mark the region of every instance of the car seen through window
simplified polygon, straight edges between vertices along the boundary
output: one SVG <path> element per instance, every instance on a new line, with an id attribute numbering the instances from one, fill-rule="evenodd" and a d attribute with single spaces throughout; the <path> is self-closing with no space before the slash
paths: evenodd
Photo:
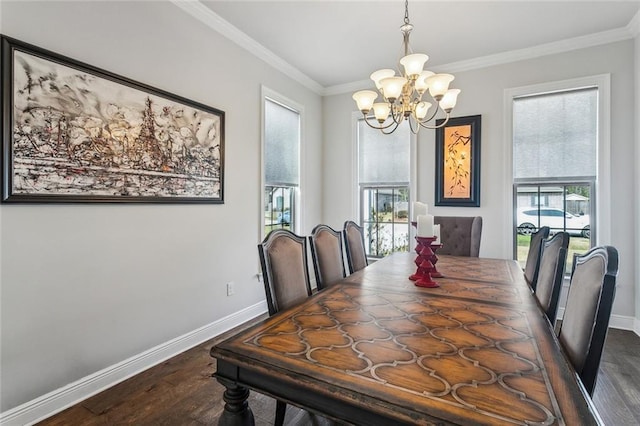
<path id="1" fill-rule="evenodd" d="M 525 235 L 529 235 L 537 231 L 540 227 L 547 226 L 551 229 L 551 232 L 565 230 L 571 235 L 578 236 L 586 238 L 590 238 L 590 220 L 589 215 L 585 214 L 575 215 L 557 208 L 540 208 L 530 207 L 518 209 L 517 222 L 518 233 Z"/>

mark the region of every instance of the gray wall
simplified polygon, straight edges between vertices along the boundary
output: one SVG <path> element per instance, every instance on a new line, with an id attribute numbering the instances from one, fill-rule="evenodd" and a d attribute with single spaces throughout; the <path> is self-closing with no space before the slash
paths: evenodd
<path id="1" fill-rule="evenodd" d="M 482 114 L 481 159 L 481 208 L 434 207 L 434 132 L 421 130 L 417 142 L 418 170 L 418 200 L 428 203 L 431 213 L 446 215 L 483 215 L 483 235 L 480 255 L 484 257 L 512 257 L 510 194 L 505 184 L 505 163 L 511 160 L 505 157 L 505 150 L 510 142 L 504 135 L 504 89 L 607 73 L 611 73 L 611 193 L 612 211 L 610 235 L 597 243 L 615 245 L 620 253 L 619 285 L 613 314 L 629 317 L 634 317 L 636 248 L 634 239 L 636 224 L 634 220 L 634 192 L 631 184 L 634 178 L 634 123 L 638 121 L 638 113 L 634 108 L 634 59 L 634 40 L 615 43 L 470 71 L 456 73 L 455 87 L 463 89 L 453 116 Z M 324 221 L 335 224 L 345 216 L 356 216 L 351 203 L 352 189 L 348 182 L 353 182 L 350 167 L 353 161 L 352 114 L 356 109 L 350 93 L 346 93 L 323 98 L 323 115 L 325 134 L 323 149 L 325 157 L 334 161 L 333 173 L 324 175 Z"/>
<path id="2" fill-rule="evenodd" d="M 0 205 L 1 288 L 1 368 L 2 386 L 0 411 L 4 411 L 264 300 L 264 289 L 255 276 L 259 268 L 256 246 L 260 237 L 260 199 L 261 83 L 305 107 L 303 182 L 305 220 L 300 231 L 307 233 L 321 220 L 321 98 L 167 2 L 2 2 L 0 28 L 4 34 L 225 111 L 226 117 L 225 205 Z M 235 281 L 236 295 L 226 297 L 225 282 Z"/>

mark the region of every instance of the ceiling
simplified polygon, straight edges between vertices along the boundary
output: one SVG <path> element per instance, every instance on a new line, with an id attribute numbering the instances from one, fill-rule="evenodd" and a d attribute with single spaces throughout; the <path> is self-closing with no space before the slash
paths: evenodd
<path id="1" fill-rule="evenodd" d="M 325 89 L 364 80 L 372 71 L 382 68 L 397 68 L 397 61 L 402 55 L 402 38 L 399 28 L 404 18 L 404 1 L 323 1 L 313 0 L 291 1 L 219 1 L 201 0 L 201 4 L 248 36 Z M 416 53 L 427 53 L 430 57 L 426 68 L 442 72 L 460 62 L 542 46 L 578 37 L 584 39 L 596 34 L 607 40 L 637 31 L 640 0 L 628 1 L 454 1 L 424 1 L 409 1 L 409 18 L 414 27 L 411 37 L 411 48 Z"/>

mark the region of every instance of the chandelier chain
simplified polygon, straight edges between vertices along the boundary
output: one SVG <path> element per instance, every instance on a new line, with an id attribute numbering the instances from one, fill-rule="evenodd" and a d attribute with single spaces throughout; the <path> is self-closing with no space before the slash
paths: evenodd
<path id="1" fill-rule="evenodd" d="M 405 8 L 404 23 L 400 28 L 403 38 L 403 50 L 404 56 L 399 60 L 398 76 L 393 69 L 381 69 L 372 73 L 370 77 L 374 82 L 378 91 L 364 90 L 356 92 L 352 96 L 363 115 L 364 121 L 368 126 L 381 131 L 385 134 L 393 133 L 403 121 L 407 121 L 411 132 L 415 134 L 422 128 L 433 129 L 443 127 L 449 120 L 460 90 L 449 88 L 449 84 L 455 78 L 452 74 L 436 73 L 424 69 L 424 65 L 429 58 L 423 53 L 412 53 L 410 46 L 409 39 L 413 26 L 409 21 L 408 0 L 405 0 Z M 435 121 L 435 125 L 429 125 L 436 117 L 440 111 L 444 114 L 444 119 Z M 422 97 L 427 95 L 432 102 Z M 376 101 L 380 95 L 382 101 Z"/>
<path id="2" fill-rule="evenodd" d="M 405 24 L 409 24 L 410 23 L 409 19 L 408 6 L 408 0 L 405 0 L 405 11 L 404 22 Z"/>

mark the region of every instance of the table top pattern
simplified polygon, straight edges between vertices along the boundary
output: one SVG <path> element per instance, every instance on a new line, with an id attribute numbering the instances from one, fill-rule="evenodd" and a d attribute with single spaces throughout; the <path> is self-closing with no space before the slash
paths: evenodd
<path id="1" fill-rule="evenodd" d="M 389 401 L 444 420 L 455 422 L 465 418 L 481 424 L 530 424 L 547 425 L 564 423 L 531 324 L 540 319 L 516 307 L 465 301 L 423 293 L 411 293 L 377 288 L 342 285 L 327 289 L 285 317 L 274 316 L 259 327 L 249 330 L 227 345 L 239 354 L 252 354 L 273 367 L 313 375 L 320 380 L 344 386 L 374 398 L 383 395 Z"/>
<path id="2" fill-rule="evenodd" d="M 386 424 L 587 425 L 600 424 L 601 420 L 562 352 L 544 314 L 539 308 L 518 264 L 510 260 L 441 256 L 437 268 L 446 276 L 437 279 L 441 286 L 433 289 L 416 287 L 407 277 L 415 271 L 415 254 L 403 253 L 389 256 L 314 295 L 302 304 L 277 314 L 213 347 L 210 354 L 219 360 L 216 376 L 227 388 L 231 400 L 238 402 L 227 412 L 233 418 L 244 397 L 242 389 L 250 387 L 312 410 L 357 424 Z"/>
<path id="3" fill-rule="evenodd" d="M 523 274 L 515 262 L 506 261 L 502 259 L 474 258 L 469 258 L 454 256 L 439 256 L 439 262 L 436 264 L 440 272 L 447 278 L 451 278 L 484 281 L 512 285 L 526 285 Z M 398 260 L 407 259 L 407 256 L 398 256 Z"/>
<path id="4" fill-rule="evenodd" d="M 437 279 L 441 286 L 437 288 L 426 288 L 422 290 L 425 293 L 436 295 L 443 296 L 504 304 L 519 305 L 535 303 L 536 302 L 529 297 L 531 292 L 529 288 L 525 288 L 513 286 L 506 286 L 503 284 L 497 284 L 489 282 L 482 282 L 467 280 Z"/>
<path id="5" fill-rule="evenodd" d="M 415 292 L 422 292 L 431 294 L 506 304 L 523 304 L 536 303 L 531 297 L 531 291 L 524 281 L 517 278 L 518 272 L 522 275 L 521 271 L 513 270 L 518 267 L 512 262 L 496 259 L 469 260 L 451 256 L 443 256 L 438 266 L 444 277 L 435 279 L 441 286 L 437 288 L 419 288 L 408 278 L 416 269 L 412 256 L 403 256 L 396 254 L 384 259 L 383 263 L 376 262 L 367 268 L 349 276 L 342 282 L 355 284 L 365 287 L 377 287 L 391 289 L 400 289 Z M 465 269 L 462 264 L 469 263 L 469 267 Z"/>
<path id="6" fill-rule="evenodd" d="M 436 268 L 445 276 L 442 278 L 469 280 L 487 282 L 494 284 L 504 284 L 512 286 L 527 286 L 519 266 L 514 262 L 501 259 L 492 259 L 449 256 L 439 256 Z M 409 255 L 405 253 L 396 253 L 370 265 L 366 268 L 355 273 L 346 278 L 343 282 L 364 283 L 370 283 L 397 280 L 401 281 L 416 271 L 416 267 L 414 263 L 415 255 Z M 404 286 L 404 284 L 393 283 L 397 286 Z"/>

